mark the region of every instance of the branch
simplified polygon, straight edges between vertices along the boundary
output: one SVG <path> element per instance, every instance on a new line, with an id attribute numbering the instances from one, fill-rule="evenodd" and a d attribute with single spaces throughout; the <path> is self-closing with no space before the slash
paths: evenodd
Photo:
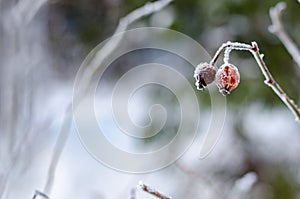
<path id="1" fill-rule="evenodd" d="M 49 167 L 47 181 L 43 193 L 50 195 L 53 185 L 55 174 L 56 168 L 61 154 L 68 138 L 69 133 L 72 120 L 72 104 L 70 103 L 67 107 L 62 126 L 53 151 L 52 159 Z M 79 95 L 79 99 L 84 95 L 94 74 L 101 65 L 107 56 L 109 56 L 118 46 L 122 38 L 123 37 L 117 37 L 119 40 L 111 39 L 98 51 L 92 59 L 87 67 L 84 75 L 83 76 L 83 80 Z M 113 35 L 126 30 L 129 25 L 139 19 L 145 16 L 160 10 L 169 4 L 173 0 L 159 0 L 152 3 L 148 3 L 142 7 L 138 8 L 120 20 L 119 24 L 115 31 Z M 73 110 L 76 109 L 78 104 L 73 104 Z M 45 1 L 41 0 L 39 1 Z"/>
<path id="2" fill-rule="evenodd" d="M 263 56 L 259 53 L 259 49 L 257 44 L 256 42 L 252 42 L 253 49 L 251 49 L 251 52 L 255 58 L 262 72 L 265 77 L 265 84 L 271 87 L 272 89 L 277 95 L 285 104 L 290 110 L 294 115 L 297 122 L 300 122 L 300 110 L 298 106 L 295 103 L 285 92 L 281 87 L 276 81 L 271 74 L 268 69 L 268 68 L 263 60 Z"/>
<path id="3" fill-rule="evenodd" d="M 168 196 L 167 196 L 164 194 L 154 189 L 140 181 L 138 186 L 136 187 L 139 189 L 141 189 L 146 192 L 160 199 L 172 199 L 172 197 Z"/>
<path id="4" fill-rule="evenodd" d="M 272 23 L 273 24 L 269 26 L 269 31 L 277 36 L 283 44 L 299 67 L 300 67 L 300 54 L 299 50 L 295 44 L 290 37 L 289 37 L 284 28 L 281 21 L 281 18 L 283 10 L 286 8 L 286 3 L 284 2 L 279 2 L 278 4 L 270 9 L 269 13 Z"/>
<path id="5" fill-rule="evenodd" d="M 89 82 L 92 78 L 93 75 L 102 64 L 106 57 L 112 53 L 117 47 L 121 41 L 124 35 L 123 33 L 120 37 L 117 37 L 109 40 L 99 51 L 95 53 L 95 55 L 90 62 L 90 63 L 87 67 L 85 72 L 84 72 L 80 90 L 84 94 L 89 84 Z M 157 1 L 152 3 L 148 2 L 143 6 L 133 11 L 126 16 L 121 19 L 112 37 L 117 34 L 122 32 L 126 30 L 129 25 L 138 20 L 148 15 L 159 11 L 173 1 L 174 0 L 159 0 Z"/>
<path id="6" fill-rule="evenodd" d="M 231 42 L 229 41 L 225 43 L 221 45 L 221 46 L 217 51 L 210 63 L 213 65 L 217 60 L 221 53 L 228 48 L 230 48 L 230 50 L 243 50 L 251 52 L 257 63 L 261 71 L 265 78 L 265 79 L 264 83 L 270 87 L 285 104 L 295 116 L 296 121 L 300 122 L 300 110 L 296 104 L 294 102 L 285 92 L 281 87 L 276 81 L 270 72 L 268 68 L 263 60 L 263 54 L 260 53 L 259 50 L 258 46 L 256 42 L 252 42 L 252 45 L 244 44 L 245 43 Z M 228 58 L 229 60 L 229 57 L 225 56 L 223 56 Z"/>
<path id="7" fill-rule="evenodd" d="M 48 194 L 50 194 L 52 189 L 54 180 L 55 178 L 55 174 L 58 162 L 65 145 L 69 134 L 72 121 L 72 107 L 70 103 L 67 108 L 65 113 L 63 123 L 58 137 L 54 147 L 52 157 L 48 171 L 48 175 L 45 187 L 44 188 L 43 193 Z"/>
<path id="8" fill-rule="evenodd" d="M 45 199 L 49 199 L 49 197 L 45 194 L 39 191 L 35 191 L 35 193 L 32 199 L 40 199 L 38 197 L 40 196 Z"/>

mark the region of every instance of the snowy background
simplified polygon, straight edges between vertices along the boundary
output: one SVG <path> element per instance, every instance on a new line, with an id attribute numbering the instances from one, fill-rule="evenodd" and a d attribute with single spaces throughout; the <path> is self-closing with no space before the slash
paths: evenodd
<path id="1" fill-rule="evenodd" d="M 171 165 L 158 171 L 142 174 L 133 174 L 116 171 L 101 164 L 88 153 L 81 143 L 73 122 L 67 141 L 58 163 L 52 191 L 49 195 L 51 199 L 77 198 L 82 199 L 129 198 L 130 190 L 136 186 L 140 180 L 161 191 L 175 198 L 300 198 L 300 127 L 291 113 L 269 87 L 265 86 L 259 69 L 250 54 L 242 52 L 233 52 L 231 60 L 238 67 L 241 74 L 241 85 L 226 98 L 226 116 L 222 134 L 212 152 L 203 159 L 199 159 L 199 152 L 205 131 L 209 125 L 212 112 L 209 92 L 199 92 L 195 90 L 201 114 L 199 131 L 191 147 L 181 158 Z M 42 191 L 45 185 L 52 154 L 67 107 L 71 100 L 75 76 L 83 60 L 94 47 L 113 34 L 120 18 L 147 2 L 132 0 L 125 1 L 119 0 L 55 0 L 51 1 L 37 0 L 0 0 L 0 191 L 0 199 L 32 198 L 36 190 Z M 151 26 L 169 28 L 183 33 L 197 41 L 212 55 L 221 44 L 229 40 L 249 43 L 254 40 L 259 44 L 261 52 L 265 54 L 265 60 L 275 78 L 292 98 L 299 104 L 299 95 L 300 70 L 277 38 L 267 31 L 271 22 L 267 12 L 279 1 L 239 0 L 223 0 L 219 1 L 199 0 L 177 0 L 158 12 L 135 22 L 130 28 Z M 133 151 L 146 151 L 164 140 L 153 140 L 137 146 L 117 135 L 115 124 L 110 119 L 109 113 L 101 109 L 110 103 L 109 94 L 117 79 L 138 63 L 142 63 L 148 60 L 149 56 L 157 56 L 157 51 L 142 51 L 124 56 L 120 61 L 111 66 L 100 83 L 96 94 L 99 107 L 96 112 L 97 117 L 111 141 Z M 149 118 L 145 114 L 151 104 L 162 103 L 171 117 L 163 132 L 173 132 L 178 126 L 178 115 L 180 111 L 176 97 L 167 88 L 152 86 L 140 90 L 129 104 L 129 111 L 134 121 L 141 124 L 147 124 Z M 300 44 L 300 6 L 297 1 L 287 0 L 287 8 L 283 16 L 285 28 L 296 43 Z M 162 53 L 161 58 L 167 58 L 169 64 L 177 70 L 182 65 L 180 71 L 193 87 L 193 67 L 180 59 L 169 59 L 169 54 Z M 137 190 L 137 198 L 153 198 L 153 196 Z M 174 46 L 185 48 L 184 44 L 171 42 Z M 168 36 L 157 39 L 168 41 Z"/>

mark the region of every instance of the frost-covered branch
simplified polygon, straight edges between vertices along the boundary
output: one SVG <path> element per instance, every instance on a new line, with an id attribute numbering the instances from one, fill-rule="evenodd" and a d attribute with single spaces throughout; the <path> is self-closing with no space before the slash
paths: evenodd
<path id="1" fill-rule="evenodd" d="M 281 20 L 281 16 L 283 11 L 286 7 L 286 3 L 284 2 L 279 2 L 276 6 L 272 7 L 269 12 L 272 23 L 273 24 L 269 26 L 269 31 L 277 36 L 288 51 L 292 57 L 299 67 L 300 67 L 300 52 L 296 45 L 289 36 L 286 32 L 284 28 Z"/>
<path id="2" fill-rule="evenodd" d="M 219 48 L 210 62 L 211 65 L 214 65 L 221 54 L 224 50 L 224 61 L 225 63 L 229 61 L 229 53 L 233 50 L 247 50 L 251 49 L 252 46 L 247 44 L 236 42 L 232 42 L 228 41 L 228 42 L 222 44 L 220 48 Z M 228 50 L 229 49 L 231 50 Z"/>
<path id="3" fill-rule="evenodd" d="M 261 71 L 265 78 L 265 79 L 264 83 L 272 88 L 272 89 L 277 95 L 285 104 L 295 116 L 296 121 L 300 122 L 300 110 L 293 100 L 289 97 L 281 87 L 276 81 L 270 72 L 268 68 L 263 59 L 263 54 L 260 53 L 259 50 L 258 46 L 256 42 L 252 42 L 252 45 L 241 43 L 229 41 L 225 43 L 221 45 L 221 46 L 217 51 L 209 64 L 214 65 L 221 53 L 224 51 L 228 53 L 229 52 L 231 52 L 225 49 L 229 48 L 232 50 L 243 50 L 251 52 L 255 59 Z M 230 60 L 229 59 L 229 55 L 224 55 L 225 58 L 226 56 L 226 61 Z"/>
<path id="4" fill-rule="evenodd" d="M 160 199 L 173 199 L 171 198 L 173 197 L 167 196 L 159 191 L 156 190 L 147 185 L 140 181 L 138 186 L 137 187 L 137 188 L 142 190 Z"/>

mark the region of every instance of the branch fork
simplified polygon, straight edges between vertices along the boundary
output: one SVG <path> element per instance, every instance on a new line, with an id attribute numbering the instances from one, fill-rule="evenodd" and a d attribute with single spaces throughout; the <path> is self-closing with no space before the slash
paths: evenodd
<path id="1" fill-rule="evenodd" d="M 295 103 L 285 92 L 281 87 L 276 81 L 270 72 L 268 68 L 263 59 L 264 55 L 260 53 L 258 45 L 254 40 L 251 44 L 251 45 L 243 43 L 229 41 L 223 44 L 222 44 L 220 48 L 219 48 L 210 62 L 211 65 L 214 65 L 221 54 L 224 50 L 224 62 L 227 63 L 229 62 L 229 53 L 233 50 L 241 50 L 248 51 L 252 54 L 256 61 L 265 79 L 264 83 L 270 87 L 291 111 L 294 114 L 296 121 L 300 122 L 300 109 Z"/>

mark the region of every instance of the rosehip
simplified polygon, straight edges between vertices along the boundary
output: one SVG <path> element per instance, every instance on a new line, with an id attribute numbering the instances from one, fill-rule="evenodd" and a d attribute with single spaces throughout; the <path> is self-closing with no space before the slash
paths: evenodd
<path id="1" fill-rule="evenodd" d="M 209 84 L 213 82 L 215 78 L 216 72 L 215 68 L 211 65 L 205 62 L 204 63 L 200 63 L 196 68 L 194 73 L 194 77 L 196 81 L 195 85 L 196 85 L 198 90 L 202 90 Z"/>
<path id="2" fill-rule="evenodd" d="M 225 64 L 223 64 L 218 70 L 216 74 L 216 83 L 219 88 L 220 91 L 224 96 L 228 94 L 237 87 L 240 81 L 240 75 L 238 69 L 233 65 L 229 63 Z"/>

